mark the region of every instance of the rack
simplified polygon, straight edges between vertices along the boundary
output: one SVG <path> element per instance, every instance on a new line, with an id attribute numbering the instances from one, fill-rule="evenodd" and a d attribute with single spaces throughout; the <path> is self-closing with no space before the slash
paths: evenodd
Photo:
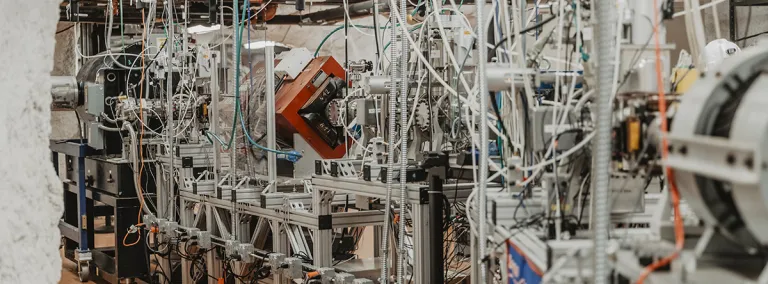
<path id="1" fill-rule="evenodd" d="M 737 20 L 736 22 L 737 14 L 737 7 L 767 6 L 768 6 L 768 0 L 729 0 L 729 27 L 730 41 L 735 42 L 739 40 L 749 38 L 759 34 L 749 35 L 742 38 L 738 38 L 736 33 L 737 29 Z"/>

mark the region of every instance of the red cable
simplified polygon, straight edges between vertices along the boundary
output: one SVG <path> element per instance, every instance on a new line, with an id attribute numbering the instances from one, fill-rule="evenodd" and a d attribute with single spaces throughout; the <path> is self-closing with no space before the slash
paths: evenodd
<path id="1" fill-rule="evenodd" d="M 675 252 L 666 257 L 654 262 L 646 267 L 638 279 L 636 283 L 641 284 L 655 270 L 668 264 L 678 256 L 684 245 L 684 231 L 682 219 L 679 206 L 680 202 L 680 195 L 674 179 L 673 170 L 669 167 L 665 167 L 674 214 Z M 658 0 L 654 0 L 654 29 L 656 69 L 657 77 L 658 97 L 659 119 L 661 120 L 662 156 L 663 161 L 667 159 L 668 155 L 668 144 L 667 135 L 668 131 L 667 118 L 667 108 L 664 85 L 662 84 L 663 79 L 660 44 L 659 33 L 660 33 L 659 26 L 661 22 L 659 18 L 659 9 Z"/>

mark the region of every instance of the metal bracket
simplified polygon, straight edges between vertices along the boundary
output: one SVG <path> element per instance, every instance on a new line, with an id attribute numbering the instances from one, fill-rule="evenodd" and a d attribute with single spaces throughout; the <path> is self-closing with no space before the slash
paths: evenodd
<path id="1" fill-rule="evenodd" d="M 91 251 L 89 250 L 76 250 L 75 253 L 75 260 L 78 262 L 87 262 L 93 260 Z"/>
<path id="2" fill-rule="evenodd" d="M 736 184 L 754 184 L 758 182 L 759 178 L 755 170 L 754 151 L 754 146 L 746 145 L 724 138 L 695 135 L 688 137 L 676 135 L 669 135 L 669 155 L 666 163 L 673 168 L 700 174 Z"/>
<path id="3" fill-rule="evenodd" d="M 332 215 L 319 215 L 317 216 L 318 222 L 318 229 L 321 230 L 327 230 L 332 229 L 333 222 L 332 221 Z"/>

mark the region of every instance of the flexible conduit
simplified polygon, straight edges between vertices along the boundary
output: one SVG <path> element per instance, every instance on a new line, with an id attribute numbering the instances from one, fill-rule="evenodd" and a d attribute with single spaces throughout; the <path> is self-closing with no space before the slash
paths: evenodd
<path id="1" fill-rule="evenodd" d="M 390 76 L 389 97 L 388 101 L 389 109 L 388 115 L 389 121 L 389 127 L 388 131 L 389 135 L 388 144 L 387 178 L 385 208 L 385 220 L 382 239 L 383 241 L 381 257 L 382 265 L 381 278 L 380 283 L 389 283 L 389 272 L 388 268 L 389 260 L 389 239 L 390 223 L 392 219 L 391 212 L 392 187 L 394 176 L 394 168 L 395 160 L 394 154 L 396 147 L 395 143 L 396 139 L 396 105 L 395 98 L 397 94 L 397 81 L 399 68 L 398 66 L 399 62 L 395 59 L 397 56 L 397 48 L 391 48 L 390 50 L 392 61 L 390 68 Z M 397 29 L 392 29 L 390 34 L 392 43 L 396 41 Z M 391 23 L 396 23 L 397 19 L 395 13 L 390 13 L 390 19 Z"/>
<path id="2" fill-rule="evenodd" d="M 606 284 L 609 270 L 606 249 L 608 245 L 608 239 L 610 218 L 609 197 L 610 169 L 612 143 L 611 139 L 612 109 L 612 86 L 615 46 L 615 19 L 616 12 L 614 8 L 615 3 L 610 1 L 597 1 L 597 31 L 596 35 L 598 75 L 597 82 L 597 111 L 596 118 L 597 124 L 594 148 L 594 155 L 592 175 L 592 190 L 594 194 L 595 217 L 594 222 L 595 234 L 594 243 L 595 252 L 594 271 L 594 284 Z"/>
<path id="3" fill-rule="evenodd" d="M 485 45 L 487 41 L 486 36 L 486 27 L 484 17 L 484 9 L 485 1 L 476 1 L 476 23 L 478 47 L 478 61 L 477 68 L 479 80 L 479 90 L 478 95 L 480 98 L 480 137 L 478 142 L 480 148 L 479 180 L 478 197 L 479 219 L 480 219 L 478 228 L 479 232 L 478 248 L 480 253 L 477 259 L 480 261 L 480 283 L 488 283 L 487 278 L 487 272 L 488 268 L 485 260 L 487 239 L 487 197 L 486 193 L 488 178 L 488 172 L 489 146 L 488 139 L 489 135 L 488 130 L 488 100 L 489 96 L 486 73 L 487 49 Z"/>
<path id="4" fill-rule="evenodd" d="M 400 140 L 400 191 L 399 213 L 400 219 L 399 225 L 398 262 L 398 283 L 405 283 L 405 273 L 404 269 L 407 255 L 405 251 L 405 225 L 406 203 L 406 182 L 408 130 L 408 108 L 407 97 L 409 85 L 407 80 L 408 72 L 407 68 L 408 64 L 408 52 L 409 54 L 408 41 L 403 37 L 410 36 L 403 31 L 400 37 L 401 49 L 399 53 L 400 57 L 400 63 L 398 66 L 398 75 L 400 75 L 400 122 L 401 127 Z M 407 5 L 406 0 L 401 0 L 400 3 L 399 23 L 403 26 L 407 24 L 406 17 Z"/>

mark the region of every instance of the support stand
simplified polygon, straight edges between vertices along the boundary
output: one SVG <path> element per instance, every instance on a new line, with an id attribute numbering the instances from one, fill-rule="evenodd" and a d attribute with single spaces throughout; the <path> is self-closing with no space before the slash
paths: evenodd
<path id="1" fill-rule="evenodd" d="M 430 152 L 425 155 L 420 166 L 428 171 L 428 175 L 429 189 L 428 193 L 429 211 L 429 230 L 432 240 L 429 244 L 430 257 L 429 268 L 430 280 L 434 283 L 443 283 L 444 279 L 445 271 L 443 259 L 444 243 L 443 245 L 444 204 L 443 183 L 447 174 L 448 164 L 448 157 L 445 153 L 439 152 Z"/>

